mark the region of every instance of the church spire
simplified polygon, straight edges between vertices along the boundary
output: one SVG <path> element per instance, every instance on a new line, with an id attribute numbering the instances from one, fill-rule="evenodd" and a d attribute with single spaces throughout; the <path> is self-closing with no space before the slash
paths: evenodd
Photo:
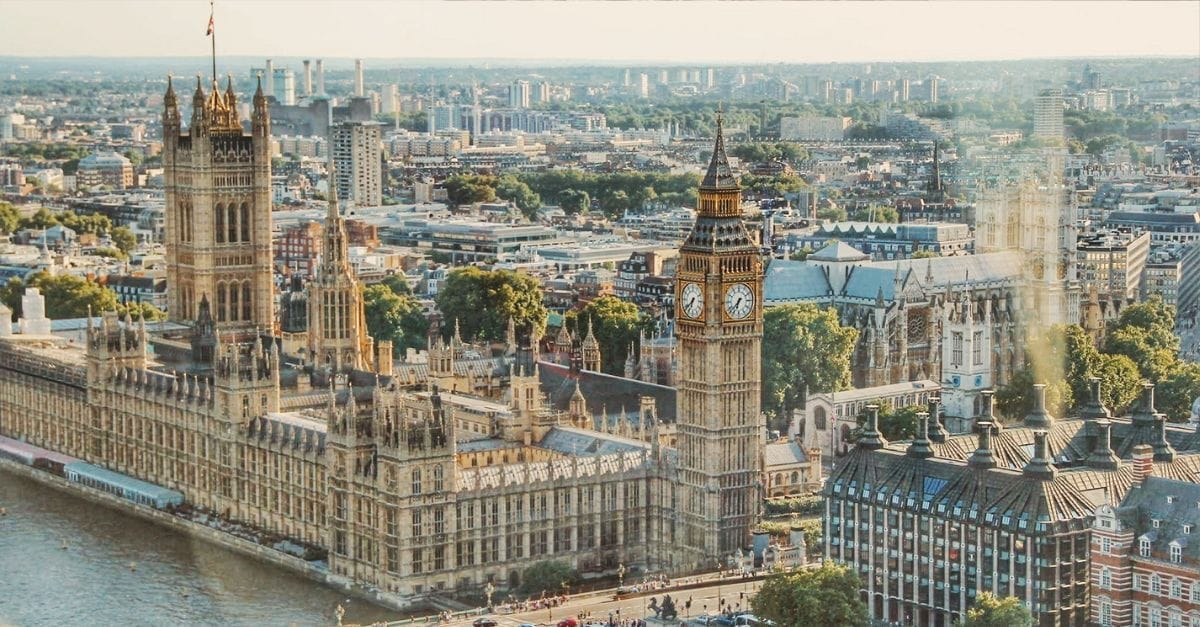
<path id="1" fill-rule="evenodd" d="M 716 115 L 716 139 L 711 159 L 701 185 L 702 189 L 722 190 L 727 189 L 738 189 L 738 184 L 730 168 L 724 145 L 723 134 L 723 111 L 719 108 Z"/>

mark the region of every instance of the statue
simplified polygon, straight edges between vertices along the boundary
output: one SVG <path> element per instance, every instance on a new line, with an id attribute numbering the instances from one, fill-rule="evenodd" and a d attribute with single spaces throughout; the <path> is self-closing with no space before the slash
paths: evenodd
<path id="1" fill-rule="evenodd" d="M 665 620 L 672 621 L 677 618 L 677 613 L 674 602 L 669 595 L 664 595 L 662 604 L 656 611 L 656 617 Z"/>

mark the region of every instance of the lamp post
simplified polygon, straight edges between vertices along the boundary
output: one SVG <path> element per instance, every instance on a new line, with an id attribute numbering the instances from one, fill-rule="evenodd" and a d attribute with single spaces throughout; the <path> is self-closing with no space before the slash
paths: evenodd
<path id="1" fill-rule="evenodd" d="M 623 587 L 623 579 L 626 572 L 625 566 L 620 562 L 617 572 L 619 579 L 619 587 Z"/>
<path id="2" fill-rule="evenodd" d="M 487 607 L 489 612 L 492 611 L 493 603 L 492 605 L 492 600 L 495 589 L 493 583 L 490 581 L 488 581 L 485 590 L 487 601 Z"/>
<path id="3" fill-rule="evenodd" d="M 721 590 L 721 580 L 722 576 L 721 565 L 718 558 L 715 562 L 717 569 L 717 598 L 718 606 L 717 613 L 719 614 L 721 610 L 722 605 Z"/>

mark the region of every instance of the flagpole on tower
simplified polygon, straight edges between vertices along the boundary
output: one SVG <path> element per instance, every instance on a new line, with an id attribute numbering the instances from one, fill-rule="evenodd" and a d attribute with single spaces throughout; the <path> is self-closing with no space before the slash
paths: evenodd
<path id="1" fill-rule="evenodd" d="M 215 9 L 214 4 L 215 0 L 210 0 L 210 20 L 208 24 L 207 35 L 209 35 L 211 39 L 212 59 L 212 72 L 214 86 L 218 80 L 216 66 L 215 43 L 215 30 L 214 13 Z"/>

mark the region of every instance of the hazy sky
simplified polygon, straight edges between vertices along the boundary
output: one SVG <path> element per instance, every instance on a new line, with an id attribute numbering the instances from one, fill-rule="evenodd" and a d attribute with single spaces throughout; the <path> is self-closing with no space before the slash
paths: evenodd
<path id="1" fill-rule="evenodd" d="M 1200 56 L 1200 2 L 948 2 L 422 2 L 279 0 L 218 0 L 216 4 L 217 49 L 223 55 L 397 58 L 447 58 L 641 60 L 692 62 L 751 61 L 815 62 L 881 60 L 957 60 L 1084 56 L 1184 55 Z M 207 0 L 156 0 L 26 1 L 0 0 L 0 56 L 207 56 L 210 46 L 204 34 L 210 10 Z"/>

